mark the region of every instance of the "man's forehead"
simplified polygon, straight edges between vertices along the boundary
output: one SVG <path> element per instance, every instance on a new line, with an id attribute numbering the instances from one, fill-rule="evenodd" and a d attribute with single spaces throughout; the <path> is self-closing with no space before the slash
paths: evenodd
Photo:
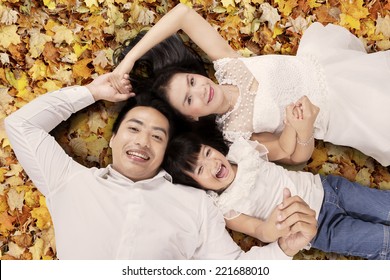
<path id="1" fill-rule="evenodd" d="M 169 128 L 169 122 L 167 118 L 159 111 L 156 109 L 152 107 L 144 106 L 138 106 L 129 110 L 126 116 L 127 121 L 132 120 L 137 120 L 143 123 L 148 124 L 157 123 L 164 127 Z"/>

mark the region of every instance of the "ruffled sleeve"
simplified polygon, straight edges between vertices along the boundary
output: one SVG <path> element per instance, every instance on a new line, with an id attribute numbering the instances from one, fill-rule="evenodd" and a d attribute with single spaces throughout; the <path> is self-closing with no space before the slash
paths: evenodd
<path id="1" fill-rule="evenodd" d="M 208 191 L 209 196 L 213 199 L 215 203 L 220 209 L 226 219 L 234 219 L 242 213 L 250 215 L 250 210 L 252 203 L 250 198 L 251 196 L 251 192 L 255 186 L 258 168 L 262 162 L 267 161 L 267 156 L 268 150 L 262 145 L 255 141 L 247 140 L 243 138 L 238 138 L 230 147 L 227 157 L 229 161 L 238 165 L 236 176 L 233 182 L 223 193 L 219 195 L 213 191 Z"/>

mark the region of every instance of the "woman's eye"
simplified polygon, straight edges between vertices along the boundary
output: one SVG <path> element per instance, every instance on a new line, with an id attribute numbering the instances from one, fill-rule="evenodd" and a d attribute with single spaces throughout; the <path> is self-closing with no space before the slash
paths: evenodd
<path id="1" fill-rule="evenodd" d="M 191 96 L 187 98 L 187 101 L 188 105 L 191 105 L 192 101 L 192 97 Z"/>
<path id="2" fill-rule="evenodd" d="M 203 171 L 203 166 L 200 166 L 198 170 L 198 175 L 200 175 Z"/>
<path id="3" fill-rule="evenodd" d="M 195 81 L 194 78 L 191 78 L 190 81 L 190 85 L 193 86 L 194 86 Z"/>

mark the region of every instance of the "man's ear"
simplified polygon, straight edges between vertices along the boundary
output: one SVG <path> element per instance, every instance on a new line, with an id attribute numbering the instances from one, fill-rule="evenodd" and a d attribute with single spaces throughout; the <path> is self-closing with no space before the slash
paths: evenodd
<path id="1" fill-rule="evenodd" d="M 112 143 L 113 139 L 115 136 L 115 134 L 112 134 L 112 135 L 109 142 L 109 147 L 112 148 Z"/>

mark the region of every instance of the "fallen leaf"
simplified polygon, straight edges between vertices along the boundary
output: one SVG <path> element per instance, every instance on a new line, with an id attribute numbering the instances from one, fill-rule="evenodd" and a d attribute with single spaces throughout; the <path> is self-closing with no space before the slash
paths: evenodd
<path id="1" fill-rule="evenodd" d="M 22 208 L 24 203 L 24 196 L 25 192 L 23 191 L 22 190 L 19 194 L 14 188 L 12 188 L 8 191 L 7 196 L 7 202 L 11 211 L 15 210 L 16 209 L 20 212 L 22 212 Z"/>

